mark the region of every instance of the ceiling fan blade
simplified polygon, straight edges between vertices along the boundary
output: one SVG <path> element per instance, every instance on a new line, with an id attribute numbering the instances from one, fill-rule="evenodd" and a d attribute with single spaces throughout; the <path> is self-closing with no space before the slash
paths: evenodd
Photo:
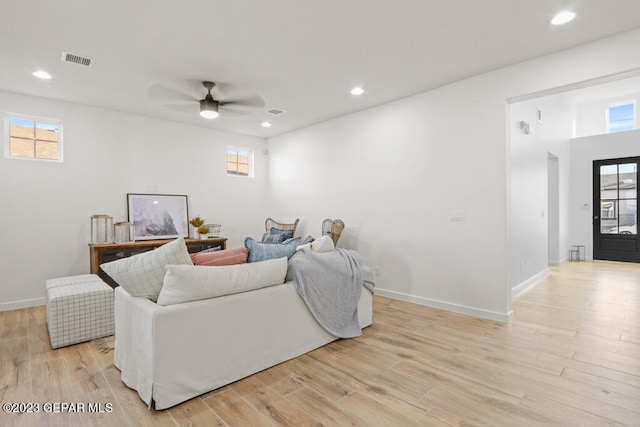
<path id="1" fill-rule="evenodd" d="M 226 105 L 231 105 L 252 108 L 263 108 L 265 104 L 263 99 L 259 96 L 255 95 L 256 96 L 252 96 L 238 99 L 232 99 L 220 100 L 221 104 Z"/>
<path id="2" fill-rule="evenodd" d="M 191 102 L 199 100 L 195 98 L 188 93 L 177 89 L 172 88 L 166 85 L 160 84 L 155 84 L 148 89 L 148 95 L 153 98 L 158 99 L 162 101 L 169 102 Z"/>
<path id="3" fill-rule="evenodd" d="M 263 108 L 265 104 L 263 99 L 257 95 L 244 98 L 231 99 L 220 101 L 220 105 L 222 114 L 232 115 L 237 116 L 251 114 L 256 112 Z"/>
<path id="4" fill-rule="evenodd" d="M 186 113 L 193 114 L 197 114 L 199 111 L 199 105 L 200 104 L 191 102 L 187 104 L 165 104 L 166 107 L 171 109 L 174 110 Z"/>

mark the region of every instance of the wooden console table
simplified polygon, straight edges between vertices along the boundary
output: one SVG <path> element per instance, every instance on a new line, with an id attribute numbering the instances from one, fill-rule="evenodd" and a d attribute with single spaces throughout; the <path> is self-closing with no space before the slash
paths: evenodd
<path id="1" fill-rule="evenodd" d="M 119 243 L 89 243 L 90 253 L 90 272 L 93 274 L 99 274 L 99 268 L 100 264 L 128 257 L 154 249 L 174 239 L 164 239 L 162 240 L 149 240 Z M 227 238 L 219 237 L 220 238 L 198 239 L 184 239 L 189 253 L 193 253 L 208 249 L 215 247 L 219 247 L 226 250 L 226 244 Z"/>

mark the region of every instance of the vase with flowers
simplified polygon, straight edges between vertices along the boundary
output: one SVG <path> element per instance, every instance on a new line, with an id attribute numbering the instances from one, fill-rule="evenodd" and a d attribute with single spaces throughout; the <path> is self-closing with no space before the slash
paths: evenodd
<path id="1" fill-rule="evenodd" d="M 189 220 L 189 224 L 194 227 L 193 228 L 193 238 L 196 239 L 200 238 L 200 234 L 198 231 L 199 227 L 203 226 L 205 220 L 198 216 L 197 216 Z"/>
<path id="2" fill-rule="evenodd" d="M 200 237 L 200 239 L 207 239 L 211 228 L 205 225 L 202 225 L 197 228 L 197 231 Z"/>

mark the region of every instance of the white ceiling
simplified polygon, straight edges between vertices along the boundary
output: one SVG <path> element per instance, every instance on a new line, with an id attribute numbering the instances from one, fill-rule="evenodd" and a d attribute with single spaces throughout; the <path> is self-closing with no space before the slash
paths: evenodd
<path id="1" fill-rule="evenodd" d="M 6 1 L 2 8 L 3 22 L 0 26 L 0 89 L 109 108 L 115 110 L 257 136 L 269 137 L 411 95 L 487 71 L 640 27 L 640 0 L 317 0 L 186 0 L 182 2 L 163 0 L 55 0 Z M 227 96 L 261 96 L 265 106 L 245 115 L 227 115 L 223 107 L 219 118 L 210 122 L 199 117 L 197 101 L 207 93 L 198 86 L 202 80 L 220 81 Z M 554 28 L 549 22 L 554 13 L 564 9 L 572 9 L 578 15 L 571 24 Z M 92 67 L 64 63 L 60 60 L 62 50 L 94 59 Z M 54 76 L 51 81 L 39 81 L 30 74 L 37 69 L 45 69 Z M 348 90 L 360 84 L 367 92 L 360 97 L 353 97 Z M 272 107 L 288 111 L 275 118 L 264 111 Z M 170 108 L 170 98 L 183 98 L 182 108 Z M 259 124 L 269 119 L 274 125 L 267 130 Z"/>

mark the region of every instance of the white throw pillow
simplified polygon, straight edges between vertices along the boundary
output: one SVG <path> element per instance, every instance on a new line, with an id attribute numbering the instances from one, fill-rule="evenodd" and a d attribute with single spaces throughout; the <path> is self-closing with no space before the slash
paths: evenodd
<path id="1" fill-rule="evenodd" d="M 192 261 L 183 238 L 178 238 L 151 251 L 107 263 L 101 264 L 102 270 L 133 296 L 150 298 L 155 301 L 161 289 L 166 270 L 166 264 L 178 264 L 193 265 Z"/>
<path id="2" fill-rule="evenodd" d="M 168 265 L 162 288 L 156 302 L 160 305 L 169 305 L 243 292 L 284 283 L 288 266 L 287 257 L 273 259 L 251 263 L 225 266 L 206 266 Z"/>
<path id="3" fill-rule="evenodd" d="M 330 236 L 324 235 L 313 241 L 310 245 L 310 250 L 313 252 L 331 252 L 334 250 L 334 246 L 333 241 Z"/>

